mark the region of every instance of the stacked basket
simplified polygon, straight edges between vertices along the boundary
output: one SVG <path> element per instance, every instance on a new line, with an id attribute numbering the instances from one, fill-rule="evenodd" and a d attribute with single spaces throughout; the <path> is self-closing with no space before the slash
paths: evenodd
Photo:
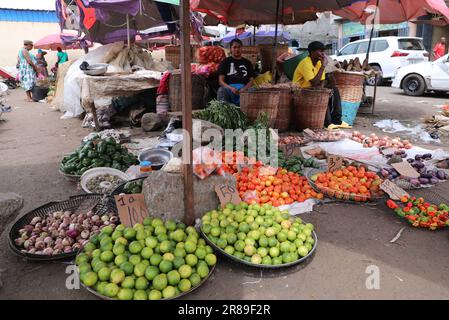
<path id="1" fill-rule="evenodd" d="M 256 46 L 246 46 L 242 47 L 242 56 L 250 61 L 253 65 L 254 66 L 257 64 L 258 60 L 259 48 Z"/>
<path id="2" fill-rule="evenodd" d="M 192 109 L 194 110 L 203 109 L 207 105 L 208 101 L 209 91 L 207 82 L 204 77 L 200 75 L 192 74 Z M 176 70 L 172 72 L 169 81 L 169 100 L 170 110 L 173 112 L 182 111 L 182 92 L 181 75 L 180 70 Z"/>
<path id="3" fill-rule="evenodd" d="M 241 92 L 240 97 L 240 105 L 241 109 L 246 115 L 249 121 L 254 122 L 258 117 L 260 113 L 264 112 L 268 115 L 270 127 L 277 129 L 280 131 L 285 131 L 289 129 L 292 109 L 292 99 L 291 90 L 286 88 L 265 88 L 261 89 L 253 90 Z"/>
<path id="4" fill-rule="evenodd" d="M 335 72 L 334 75 L 336 85 L 339 90 L 341 98 L 342 104 L 342 120 L 350 125 L 353 125 L 355 119 L 362 100 L 363 94 L 363 84 L 365 79 L 364 75 L 360 73 L 350 72 Z"/>
<path id="5" fill-rule="evenodd" d="M 272 70 L 273 56 L 273 45 L 271 44 L 269 45 L 259 45 L 259 46 L 261 61 L 262 68 L 261 73 L 264 73 Z M 279 44 L 276 51 L 277 56 L 279 56 L 284 53 L 288 52 L 288 45 L 286 44 Z"/>
<path id="6" fill-rule="evenodd" d="M 293 112 L 295 115 L 295 129 L 299 130 L 310 129 L 322 129 L 324 125 L 331 89 L 321 89 L 312 88 L 308 89 L 301 89 L 293 93 Z"/>

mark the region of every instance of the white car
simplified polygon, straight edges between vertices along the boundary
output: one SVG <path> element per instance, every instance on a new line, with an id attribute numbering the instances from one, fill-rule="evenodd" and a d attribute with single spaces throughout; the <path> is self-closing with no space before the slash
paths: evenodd
<path id="1" fill-rule="evenodd" d="M 429 91 L 440 91 L 445 92 L 449 91 L 449 55 L 446 55 L 433 62 L 427 62 L 398 69 L 398 71 L 393 82 L 392 87 L 402 89 L 406 95 L 413 96 L 420 96 Z"/>
<path id="2" fill-rule="evenodd" d="M 425 49 L 423 43 L 422 38 L 406 37 L 392 37 L 387 37 L 373 38 L 370 49 L 369 64 L 375 69 L 382 72 L 382 77 L 378 77 L 378 84 L 380 84 L 385 80 L 389 80 L 393 79 L 398 68 L 404 67 L 413 64 L 429 61 L 429 54 Z M 363 63 L 365 59 L 368 48 L 369 39 L 365 39 L 349 43 L 341 49 L 336 52 L 331 58 L 340 62 L 357 58 Z M 367 84 L 374 85 L 374 77 L 367 80 Z"/>

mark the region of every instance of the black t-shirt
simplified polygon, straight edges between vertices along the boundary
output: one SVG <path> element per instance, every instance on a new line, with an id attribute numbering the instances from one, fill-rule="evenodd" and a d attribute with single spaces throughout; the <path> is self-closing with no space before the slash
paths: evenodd
<path id="1" fill-rule="evenodd" d="M 252 63 L 248 60 L 246 58 L 236 59 L 232 57 L 229 57 L 222 61 L 219 67 L 218 73 L 225 76 L 225 82 L 228 84 L 243 84 L 245 85 L 251 80 L 249 79 L 254 77 L 254 69 Z"/>

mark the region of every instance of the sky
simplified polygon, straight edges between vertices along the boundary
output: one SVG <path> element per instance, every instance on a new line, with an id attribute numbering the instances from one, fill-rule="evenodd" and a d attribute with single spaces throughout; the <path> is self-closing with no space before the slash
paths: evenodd
<path id="1" fill-rule="evenodd" d="M 55 0 L 0 0 L 0 8 L 13 9 L 22 9 L 43 10 L 55 10 Z"/>

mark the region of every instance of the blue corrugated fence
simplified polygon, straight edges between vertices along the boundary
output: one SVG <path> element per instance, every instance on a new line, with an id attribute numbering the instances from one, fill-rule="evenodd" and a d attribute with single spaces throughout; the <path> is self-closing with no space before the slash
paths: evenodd
<path id="1" fill-rule="evenodd" d="M 58 22 L 57 16 L 55 11 L 26 10 L 6 9 L 0 9 L 0 21 L 28 22 L 56 23 Z"/>

